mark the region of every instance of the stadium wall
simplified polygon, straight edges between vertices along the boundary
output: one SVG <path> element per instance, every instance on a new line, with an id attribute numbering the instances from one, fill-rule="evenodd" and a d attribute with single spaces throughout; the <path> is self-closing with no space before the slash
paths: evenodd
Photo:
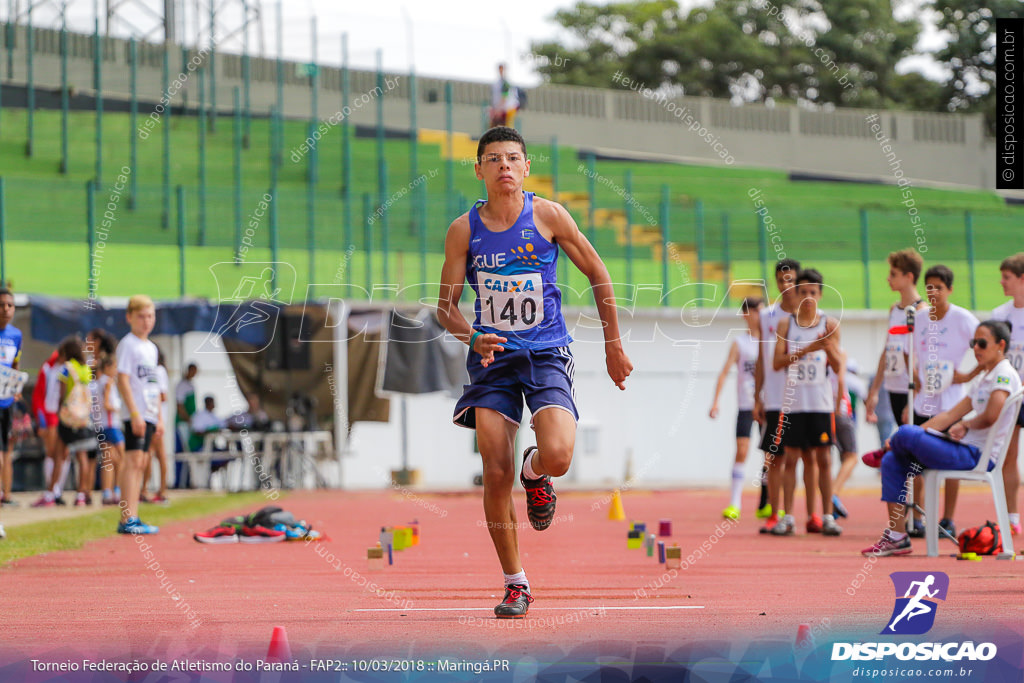
<path id="1" fill-rule="evenodd" d="M 756 104 L 733 107 L 728 101 L 705 98 L 661 99 L 628 90 L 546 86 L 529 91 L 528 108 L 520 118 L 527 140 L 546 141 L 556 136 L 561 144 L 608 153 L 645 154 L 689 163 L 738 165 L 891 182 L 903 176 L 921 184 L 947 184 L 994 189 L 994 140 L 985 136 L 983 116 L 846 109 L 830 111 L 809 110 L 789 105 L 767 106 Z M 482 129 L 490 84 L 452 80 L 454 130 L 474 133 Z M 34 81 L 38 88 L 60 88 L 60 32 L 35 28 Z M 114 37 L 103 40 L 103 93 L 126 98 L 129 91 L 128 42 Z M 368 126 L 376 122 L 376 72 L 351 70 L 349 121 Z M 409 129 L 409 77 L 405 74 L 385 74 L 383 123 L 387 128 L 403 130 Z M 69 82 L 77 92 L 93 92 L 93 36 L 68 34 Z M 445 129 L 444 79 L 417 77 L 418 127 Z M 138 91 L 140 100 L 155 102 L 161 99 L 163 45 L 143 43 L 138 48 Z M 310 118 L 309 78 L 302 63 L 286 62 L 284 70 L 284 115 L 293 118 Z M 250 66 L 252 112 L 265 116 L 276 103 L 276 61 L 253 57 Z M 238 54 L 218 53 L 215 61 L 218 110 L 226 114 L 231 106 L 234 87 L 241 85 L 242 59 Z M 341 69 L 320 66 L 320 119 L 340 116 Z M 12 84 L 23 85 L 27 78 L 26 27 L 17 26 Z M 194 49 L 184 54 L 175 46 L 170 54 L 170 81 L 185 73 L 184 65 L 199 54 Z M 198 102 L 197 79 L 188 78 L 170 102 L 175 106 Z M 890 141 L 895 154 L 884 154 L 876 137 Z M 870 128 L 873 122 L 881 128 L 877 133 Z"/>

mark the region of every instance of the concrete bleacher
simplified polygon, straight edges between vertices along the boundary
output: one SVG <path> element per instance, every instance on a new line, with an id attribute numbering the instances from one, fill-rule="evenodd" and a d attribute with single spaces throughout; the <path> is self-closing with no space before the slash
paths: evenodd
<path id="1" fill-rule="evenodd" d="M 720 151 L 723 146 L 739 165 L 893 182 L 893 173 L 865 118 L 876 113 L 884 134 L 896 149 L 902 173 L 919 184 L 944 184 L 994 189 L 994 140 L 986 135 L 982 116 L 901 111 L 815 110 L 793 105 L 733 104 L 726 100 L 682 97 L 658 99 L 627 90 L 545 85 L 528 91 L 528 109 L 519 117 L 526 138 L 535 141 L 558 138 L 560 144 L 597 151 L 622 151 L 689 163 L 721 164 Z M 416 79 L 417 127 L 441 131 L 446 128 L 445 83 L 451 81 L 453 129 L 463 135 L 477 134 L 484 124 L 484 110 L 490 98 L 490 84 L 420 76 Z M 60 33 L 52 29 L 34 29 L 34 80 L 38 87 L 54 88 L 60 85 Z M 383 98 L 383 124 L 389 128 L 409 130 L 411 81 L 407 74 L 388 73 Z M 106 93 L 129 93 L 128 42 L 117 38 L 103 38 L 103 86 Z M 68 78 L 79 92 L 89 92 L 93 81 L 93 36 L 68 34 Z M 141 100 L 156 101 L 161 97 L 163 45 L 142 43 L 138 49 L 138 91 Z M 265 115 L 277 101 L 275 60 L 251 57 L 251 101 L 254 112 Z M 292 118 L 310 118 L 310 79 L 296 63 L 287 63 L 284 72 L 284 115 Z M 225 113 L 230 110 L 234 87 L 241 85 L 242 57 L 236 54 L 216 54 L 216 105 Z M 377 88 L 377 74 L 371 70 L 350 70 L 351 121 L 360 126 L 375 123 L 377 105 L 354 106 L 355 101 Z M 341 109 L 341 69 L 324 65 L 319 69 L 320 117 L 326 119 Z M 26 28 L 18 24 L 15 28 L 11 85 L 23 85 L 27 80 Z M 170 47 L 171 79 L 196 51 Z M 171 101 L 176 106 L 197 100 L 196 83 L 189 80 Z M 687 126 L 691 117 L 721 144 L 719 151 Z"/>

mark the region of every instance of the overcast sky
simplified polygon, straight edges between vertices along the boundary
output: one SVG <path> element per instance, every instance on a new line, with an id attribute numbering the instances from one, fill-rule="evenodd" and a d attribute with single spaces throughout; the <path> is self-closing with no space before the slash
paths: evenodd
<path id="1" fill-rule="evenodd" d="M 289 59 L 308 61 L 312 60 L 311 17 L 317 16 L 318 63 L 339 64 L 341 60 L 341 33 L 348 33 L 350 63 L 357 68 L 374 68 L 377 49 L 381 50 L 385 70 L 405 72 L 414 63 L 419 74 L 489 82 L 494 78 L 498 62 L 509 63 L 508 76 L 521 85 L 536 85 L 540 80 L 533 69 L 530 47 L 532 41 L 554 39 L 563 35 L 551 19 L 556 7 L 571 7 L 575 0 L 517 0 L 513 3 L 495 3 L 476 0 L 429 0 L 420 3 L 407 0 L 374 0 L 368 3 L 351 0 L 288 0 L 282 4 L 284 55 Z M 150 35 L 152 40 L 161 40 L 155 19 L 128 3 L 121 12 L 122 21 L 111 22 L 112 35 Z M 95 6 L 105 7 L 107 0 L 68 0 L 67 23 L 72 30 L 92 31 Z M 274 0 L 250 0 L 250 5 L 261 4 L 264 15 L 264 47 L 266 56 L 277 56 L 276 22 L 277 4 Z M 218 1 L 218 6 L 223 8 L 218 19 L 218 34 L 222 36 L 242 25 L 241 0 Z M 59 0 L 54 0 L 34 10 L 34 24 L 50 27 L 59 27 Z M 191 43 L 196 36 L 195 19 L 197 0 L 185 0 L 185 34 Z M 912 68 L 936 76 L 936 69 L 927 67 L 931 58 L 914 58 L 901 64 L 900 72 Z M 919 47 L 932 48 L 943 42 L 933 28 L 927 27 Z M 237 35 L 222 42 L 221 49 L 241 52 L 241 38 Z M 923 0 L 900 0 L 897 5 L 902 16 Z M 162 7 L 162 0 L 137 0 L 135 6 Z M 259 39 L 254 30 L 250 38 L 251 54 L 259 54 Z M 202 9 L 203 33 L 207 32 L 208 10 Z M 0 16 L 7 17 L 8 3 L 0 1 Z M 685 8 L 698 4 L 697 0 L 681 0 Z M 20 0 L 23 14 L 28 0 Z M 200 0 L 203 7 L 208 7 L 208 0 Z"/>

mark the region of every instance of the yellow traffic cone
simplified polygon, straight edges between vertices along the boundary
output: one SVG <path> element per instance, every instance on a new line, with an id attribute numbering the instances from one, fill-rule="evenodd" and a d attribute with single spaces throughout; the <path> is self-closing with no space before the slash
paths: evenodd
<path id="1" fill-rule="evenodd" d="M 609 510 L 608 519 L 614 521 L 624 521 L 626 517 L 624 511 L 621 496 L 619 489 L 615 489 L 612 494 L 611 504 Z"/>

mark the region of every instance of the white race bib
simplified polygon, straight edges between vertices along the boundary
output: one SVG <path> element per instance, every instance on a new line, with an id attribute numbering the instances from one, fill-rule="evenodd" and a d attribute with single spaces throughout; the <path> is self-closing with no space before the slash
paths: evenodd
<path id="1" fill-rule="evenodd" d="M 1018 374 L 1024 377 L 1024 341 L 1016 341 L 1011 343 L 1006 353 L 1006 357 L 1014 367 Z"/>
<path id="2" fill-rule="evenodd" d="M 825 351 L 818 351 L 807 355 L 795 362 L 789 367 L 788 374 L 789 381 L 791 385 L 811 385 L 826 381 L 825 366 Z"/>
<path id="3" fill-rule="evenodd" d="M 28 378 L 28 373 L 19 371 L 7 366 L 0 365 L 0 398 L 4 399 L 13 397 L 21 391 Z"/>
<path id="4" fill-rule="evenodd" d="M 147 382 L 143 391 L 143 397 L 145 404 L 145 415 L 159 416 L 160 398 L 160 390 L 158 384 L 155 382 Z"/>
<path id="5" fill-rule="evenodd" d="M 885 359 L 885 366 L 884 375 L 887 377 L 897 377 L 907 375 L 906 361 L 902 345 L 890 344 L 886 346 Z"/>
<path id="6" fill-rule="evenodd" d="M 952 385 L 954 377 L 954 367 L 952 362 L 948 361 L 931 361 L 926 364 L 925 369 L 924 386 L 923 388 L 925 392 L 933 395 L 940 394 Z"/>
<path id="7" fill-rule="evenodd" d="M 481 324 L 501 331 L 522 331 L 536 327 L 544 320 L 543 283 L 540 273 L 526 273 L 518 275 L 507 276 L 478 271 L 478 289 L 480 300 L 480 314 Z"/>

